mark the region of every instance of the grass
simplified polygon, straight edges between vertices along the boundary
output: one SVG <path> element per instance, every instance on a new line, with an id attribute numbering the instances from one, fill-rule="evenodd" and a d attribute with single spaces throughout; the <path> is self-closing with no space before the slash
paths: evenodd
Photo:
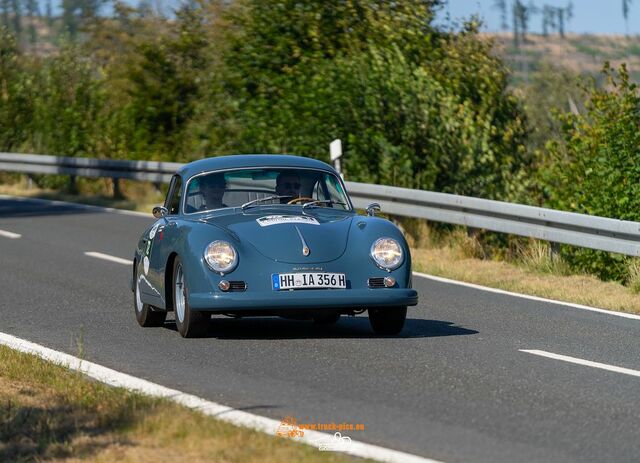
<path id="1" fill-rule="evenodd" d="M 342 462 L 355 460 L 347 455 L 320 451 L 312 447 L 289 440 L 233 426 L 162 399 L 155 399 L 93 381 L 81 374 L 47 362 L 39 358 L 0 346 L 0 461 L 77 461 L 110 462 L 114 461 L 137 462 L 191 461 L 254 462 L 306 461 L 315 462 Z"/>
<path id="2" fill-rule="evenodd" d="M 628 287 L 615 282 L 605 282 L 592 275 L 571 274 L 569 268 L 559 257 L 549 253 L 545 244 L 537 242 L 526 248 L 520 257 L 511 261 L 473 258 L 456 246 L 442 246 L 426 248 L 413 248 L 412 253 L 414 270 L 452 279 L 515 292 L 624 312 L 640 314 L 640 265 L 636 264 L 636 279 L 631 279 Z"/>

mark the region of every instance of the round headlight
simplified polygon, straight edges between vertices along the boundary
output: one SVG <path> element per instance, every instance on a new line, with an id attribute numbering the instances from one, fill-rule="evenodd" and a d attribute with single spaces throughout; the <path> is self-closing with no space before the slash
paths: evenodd
<path id="1" fill-rule="evenodd" d="M 205 250 L 204 255 L 205 260 L 211 269 L 219 273 L 229 273 L 237 266 L 237 255 L 236 251 L 232 245 L 225 241 L 215 241 L 210 243 Z"/>
<path id="2" fill-rule="evenodd" d="M 392 270 L 398 268 L 401 264 L 403 260 L 403 251 L 400 245 L 396 240 L 389 238 L 380 238 L 374 242 L 371 248 L 371 256 L 377 265 L 387 270 Z"/>

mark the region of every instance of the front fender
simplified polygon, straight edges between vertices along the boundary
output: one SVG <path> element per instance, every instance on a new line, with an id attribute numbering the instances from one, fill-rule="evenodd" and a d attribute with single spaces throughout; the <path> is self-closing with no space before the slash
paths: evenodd
<path id="1" fill-rule="evenodd" d="M 190 292 L 207 292 L 212 290 L 212 275 L 217 275 L 206 263 L 204 259 L 204 253 L 207 246 L 215 240 L 224 240 L 233 245 L 237 252 L 240 266 L 245 247 L 238 238 L 220 227 L 202 222 L 184 221 L 178 228 L 173 244 L 173 253 L 168 254 L 165 267 L 168 272 L 172 272 L 171 264 L 172 254 L 177 254 L 182 262 L 187 286 Z"/>
<path id="2" fill-rule="evenodd" d="M 372 264 L 377 267 L 370 253 L 371 247 L 376 240 L 383 237 L 391 238 L 395 240 L 400 244 L 404 256 L 402 264 L 396 269 L 392 271 L 385 271 L 393 275 L 401 286 L 407 288 L 411 288 L 411 268 L 412 264 L 410 250 L 405 238 L 400 229 L 391 222 L 385 219 L 377 217 L 361 216 L 354 217 L 354 225 L 350 228 L 349 245 L 349 251 L 350 257 L 355 259 L 363 265 L 368 264 Z"/>

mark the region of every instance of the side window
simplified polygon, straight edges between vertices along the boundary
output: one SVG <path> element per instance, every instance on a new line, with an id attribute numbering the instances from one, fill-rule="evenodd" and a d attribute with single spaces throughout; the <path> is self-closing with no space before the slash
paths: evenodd
<path id="1" fill-rule="evenodd" d="M 324 196 L 325 196 L 322 188 L 321 181 L 317 181 L 313 189 L 313 193 L 312 198 L 316 200 L 321 200 L 325 199 Z"/>
<path id="2" fill-rule="evenodd" d="M 327 175 L 325 176 L 326 182 L 326 191 L 328 195 L 330 200 L 338 202 L 346 202 L 346 194 L 343 189 L 341 184 L 336 177 Z M 348 205 L 344 204 L 345 205 L 337 205 L 337 207 L 344 209 L 348 209 Z"/>
<path id="3" fill-rule="evenodd" d="M 169 215 L 174 215 L 178 214 L 180 209 L 181 195 L 181 179 L 179 175 L 175 175 L 172 179 L 165 203 L 165 206 L 168 210 Z"/>

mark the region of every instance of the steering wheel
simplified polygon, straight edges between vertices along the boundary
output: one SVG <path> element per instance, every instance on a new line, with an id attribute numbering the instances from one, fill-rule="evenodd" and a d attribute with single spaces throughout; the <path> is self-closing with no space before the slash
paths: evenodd
<path id="1" fill-rule="evenodd" d="M 314 201 L 314 199 L 309 197 L 299 197 L 291 200 L 287 203 L 288 205 L 293 204 L 304 201 Z"/>

